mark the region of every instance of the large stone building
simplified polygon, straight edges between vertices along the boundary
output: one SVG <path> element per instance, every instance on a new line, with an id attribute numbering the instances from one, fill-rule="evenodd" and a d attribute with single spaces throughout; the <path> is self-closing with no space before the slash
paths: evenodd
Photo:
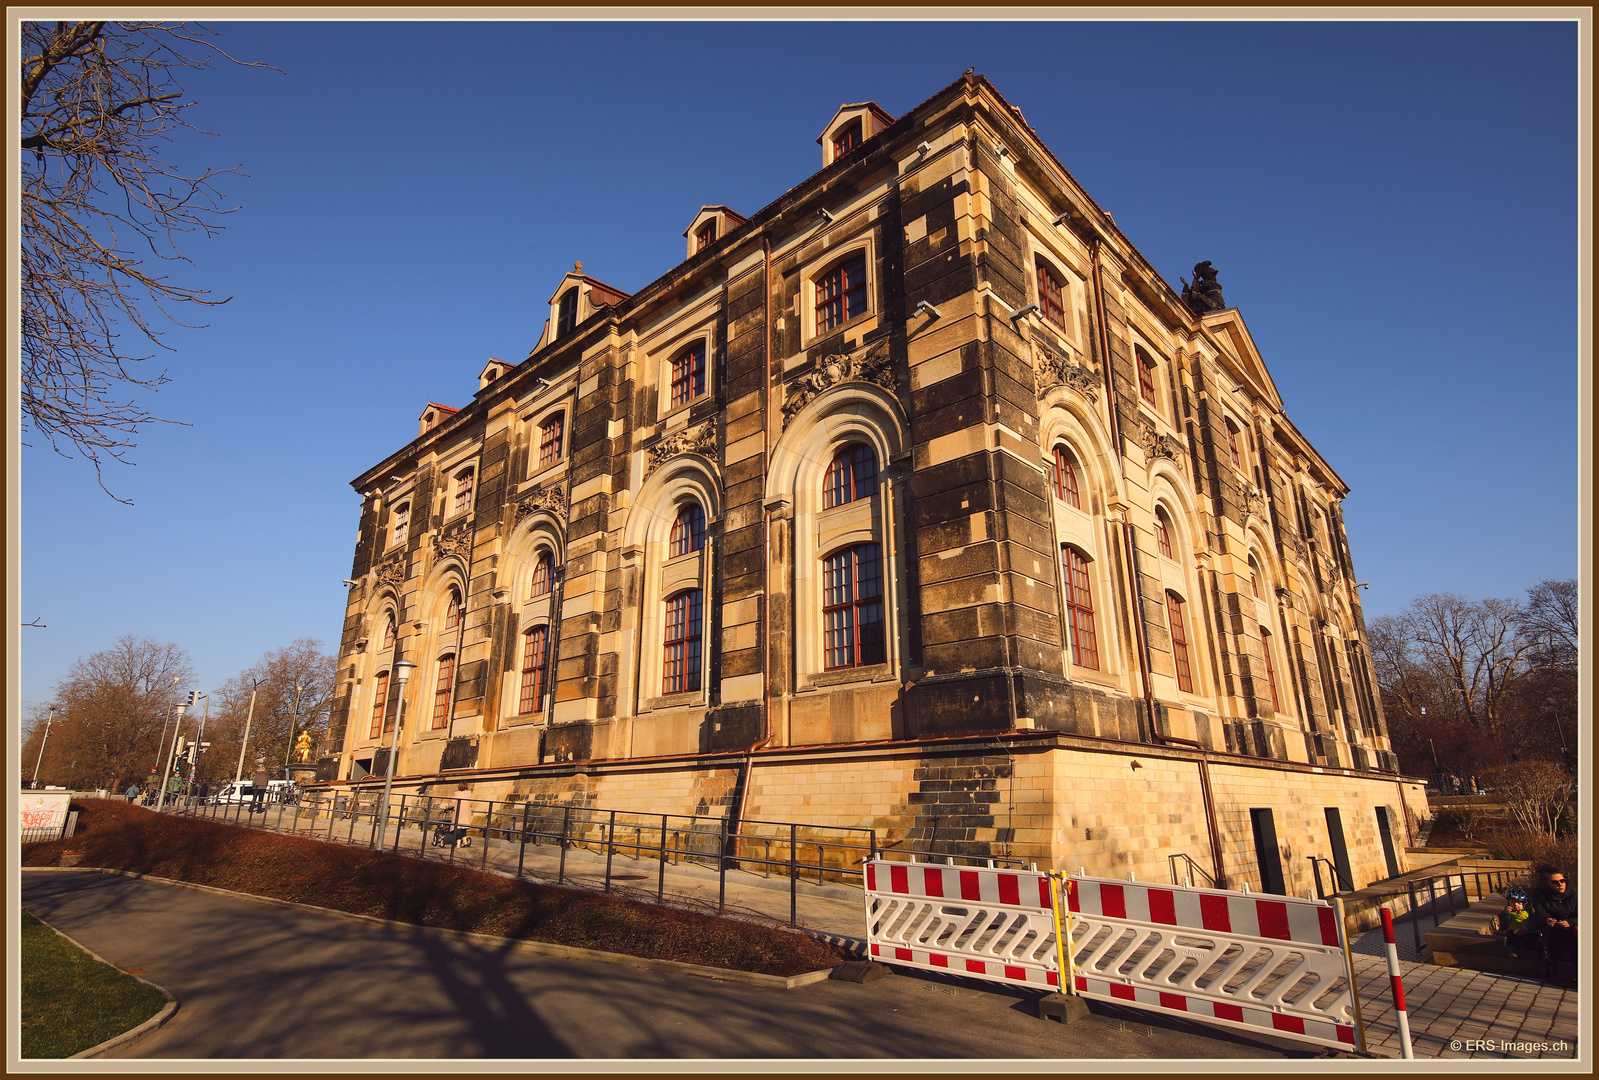
<path id="1" fill-rule="evenodd" d="M 324 780 L 346 785 L 383 771 L 397 713 L 396 660 L 415 662 L 394 771 L 398 790 L 467 786 L 474 796 L 872 828 L 921 849 L 1018 856 L 1061 866 L 1165 878 L 1167 854 L 1184 851 L 1222 880 L 1305 891 L 1309 857 L 1346 849 L 1357 886 L 1399 870 L 1423 803 L 1419 784 L 1397 774 L 1375 688 L 1340 506 L 1348 488 L 1290 421 L 1239 311 L 1225 306 L 1207 263 L 1179 296 L 985 79 L 968 74 L 897 120 L 872 103 L 842 107 L 820 135 L 823 169 L 747 219 L 722 206 L 702 206 L 688 227 L 686 260 L 630 296 L 574 268 L 552 290 L 543 337 L 522 362 L 489 361 L 467 406 L 426 405 L 417 437 L 353 481 L 363 500 Z"/>

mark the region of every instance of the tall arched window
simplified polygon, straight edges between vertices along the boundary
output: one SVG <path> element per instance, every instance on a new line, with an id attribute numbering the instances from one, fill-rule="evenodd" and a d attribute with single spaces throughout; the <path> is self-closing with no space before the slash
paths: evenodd
<path id="1" fill-rule="evenodd" d="M 554 464 L 561 459 L 564 430 L 564 413 L 557 413 L 543 420 L 540 426 L 540 442 L 539 465 L 544 467 Z"/>
<path id="2" fill-rule="evenodd" d="M 1154 517 L 1154 529 L 1158 550 L 1163 557 L 1170 559 L 1175 559 L 1171 538 L 1169 522 L 1164 509 L 1157 508 Z"/>
<path id="3" fill-rule="evenodd" d="M 878 462 L 872 447 L 864 443 L 853 443 L 845 446 L 836 452 L 825 475 L 823 489 L 823 508 L 827 509 L 875 494 L 878 488 Z"/>
<path id="4" fill-rule="evenodd" d="M 454 478 L 454 497 L 452 505 L 452 515 L 459 515 L 465 513 L 470 509 L 475 475 L 475 470 L 469 467 L 456 474 Z"/>
<path id="5" fill-rule="evenodd" d="M 1062 283 L 1047 264 L 1040 261 L 1037 266 L 1038 303 L 1041 314 L 1050 322 L 1064 330 L 1066 325 Z"/>
<path id="6" fill-rule="evenodd" d="M 521 685 L 518 711 L 522 716 L 537 712 L 542 703 L 546 687 L 548 647 L 548 627 L 539 625 L 524 633 L 524 646 L 521 671 Z"/>
<path id="7" fill-rule="evenodd" d="M 1165 596 L 1172 649 L 1177 681 L 1180 690 L 1187 693 L 1193 693 L 1193 687 L 1182 599 L 1173 591 L 1167 589 Z"/>
<path id="8" fill-rule="evenodd" d="M 403 503 L 393 510 L 393 525 L 391 547 L 397 548 L 405 543 L 408 535 L 408 527 L 410 512 L 409 503 Z"/>
<path id="9" fill-rule="evenodd" d="M 706 388 L 706 351 L 703 343 L 696 343 L 683 351 L 672 361 L 670 389 L 671 393 L 671 406 L 676 407 L 704 395 Z"/>
<path id="10" fill-rule="evenodd" d="M 1058 444 L 1054 449 L 1054 461 L 1053 478 L 1056 497 L 1061 499 L 1074 508 L 1081 509 L 1080 482 L 1077 463 L 1072 453 L 1063 445 Z"/>
<path id="11" fill-rule="evenodd" d="M 1063 546 L 1063 565 L 1069 635 L 1072 653 L 1072 662 L 1078 666 L 1095 670 L 1099 669 L 1089 562 L 1085 555 L 1073 547 Z"/>
<path id="12" fill-rule="evenodd" d="M 828 670 L 884 663 L 887 658 L 883 571 L 880 544 L 862 544 L 839 551 L 824 560 L 823 628 L 825 665 Z"/>
<path id="13" fill-rule="evenodd" d="M 392 614 L 386 617 L 381 648 L 385 650 L 389 650 L 393 649 L 396 639 L 396 623 Z"/>
<path id="14" fill-rule="evenodd" d="M 829 332 L 868 310 L 864 252 L 846 258 L 816 279 L 815 285 L 816 307 L 816 332 L 820 334 Z"/>
<path id="15" fill-rule="evenodd" d="M 1278 692 L 1272 655 L 1272 635 L 1263 625 L 1260 629 L 1261 641 L 1265 672 L 1273 711 L 1280 711 L 1281 707 Z"/>
<path id="16" fill-rule="evenodd" d="M 537 558 L 531 580 L 530 599 L 540 597 L 549 594 L 552 588 L 553 568 L 553 557 L 549 551 L 541 551 Z"/>
<path id="17" fill-rule="evenodd" d="M 369 735 L 370 739 L 378 739 L 386 729 L 385 718 L 389 686 L 389 672 L 381 671 L 374 678 L 374 696 Z"/>
<path id="18" fill-rule="evenodd" d="M 1254 557 L 1250 556 L 1248 561 L 1249 571 L 1249 585 L 1252 596 L 1257 599 L 1261 598 L 1259 579 L 1259 569 Z"/>
<path id="19" fill-rule="evenodd" d="M 670 534 L 669 545 L 670 557 L 676 557 L 700 550 L 703 546 L 705 524 L 703 511 L 697 503 L 690 502 L 682 505 L 676 517 Z"/>
<path id="20" fill-rule="evenodd" d="M 663 694 L 673 694 L 700 690 L 701 682 L 702 622 L 702 590 L 692 588 L 667 599 L 663 667 Z"/>
<path id="21" fill-rule="evenodd" d="M 455 654 L 447 654 L 439 660 L 435 691 L 432 729 L 443 729 L 448 724 L 455 668 Z"/>
<path id="22" fill-rule="evenodd" d="M 462 611 L 460 594 L 458 590 L 452 587 L 449 592 L 444 624 L 444 629 L 451 629 L 459 627 L 461 623 L 461 615 Z"/>
<path id="23" fill-rule="evenodd" d="M 574 286 L 566 291 L 561 297 L 559 302 L 556 335 L 557 339 L 570 333 L 575 327 L 577 319 L 578 299 L 578 289 Z"/>

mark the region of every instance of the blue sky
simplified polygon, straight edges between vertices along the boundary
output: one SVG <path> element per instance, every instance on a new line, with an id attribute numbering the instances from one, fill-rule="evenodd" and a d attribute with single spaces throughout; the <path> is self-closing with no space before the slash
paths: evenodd
<path id="1" fill-rule="evenodd" d="M 973 66 L 1002 92 L 1169 282 L 1209 258 L 1260 347 L 1293 420 L 1352 488 L 1345 515 L 1370 618 L 1428 592 L 1520 597 L 1536 581 L 1578 574 L 1578 60 L 1576 23 L 215 23 L 229 52 L 283 72 L 226 67 L 186 78 L 195 123 L 219 135 L 179 139 L 173 161 L 244 169 L 222 185 L 236 212 L 219 238 L 189 240 L 174 279 L 234 298 L 198 330 L 170 330 L 169 385 L 144 400 L 152 413 L 191 424 L 147 428 L 130 467 L 109 467 L 107 483 L 133 507 L 102 495 L 88 466 L 37 446 L 21 450 L 21 617 L 48 627 L 21 630 L 21 699 L 45 702 L 74 659 L 134 633 L 186 647 L 207 690 L 297 636 L 337 645 L 359 511 L 349 480 L 410 439 L 424 403 L 466 404 L 488 356 L 520 362 L 537 341 L 551 291 L 576 259 L 596 278 L 631 292 L 682 260 L 684 229 L 704 202 L 753 213 L 820 168 L 817 135 L 841 102 L 871 100 L 899 116 Z"/>

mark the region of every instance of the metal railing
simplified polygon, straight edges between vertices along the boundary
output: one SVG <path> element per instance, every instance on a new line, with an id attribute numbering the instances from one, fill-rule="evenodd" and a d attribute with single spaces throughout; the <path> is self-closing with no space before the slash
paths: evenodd
<path id="1" fill-rule="evenodd" d="M 1201 867 L 1185 852 L 1177 852 L 1167 855 L 1168 867 L 1173 885 L 1194 887 L 1196 876 L 1204 881 L 1204 887 L 1216 888 L 1214 878 Z M 1182 877 L 1179 876 L 1179 866 L 1182 870 Z"/>
<path id="2" fill-rule="evenodd" d="M 748 820 L 731 830 L 725 819 L 706 816 L 658 814 L 516 800 L 474 800 L 443 796 L 393 796 L 388 801 L 387 828 L 380 833 L 381 794 L 356 791 L 302 793 L 296 803 L 270 802 L 257 811 L 247 802 L 218 804 L 189 801 L 174 810 L 203 819 L 296 834 L 318 840 L 371 847 L 381 838 L 385 850 L 419 858 L 471 865 L 521 878 L 538 877 L 609 892 L 620 883 L 647 879 L 639 870 L 651 866 L 656 901 L 665 899 L 668 866 L 682 873 L 717 876 L 717 912 L 725 911 L 729 872 L 789 879 L 789 925 L 797 925 L 798 886 L 864 881 L 863 864 L 879 855 L 876 830 Z"/>
<path id="3" fill-rule="evenodd" d="M 1450 917 L 1471 903 L 1530 879 L 1530 870 L 1460 870 L 1405 882 L 1409 898 L 1409 916 L 1415 948 L 1419 956 L 1423 944 L 1421 926 L 1423 916 L 1422 905 L 1430 907 L 1434 929 L 1444 920 L 1440 913 L 1446 904 Z"/>

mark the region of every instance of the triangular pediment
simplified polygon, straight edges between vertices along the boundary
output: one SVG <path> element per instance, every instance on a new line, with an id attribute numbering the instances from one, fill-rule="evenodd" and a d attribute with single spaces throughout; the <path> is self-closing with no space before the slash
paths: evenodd
<path id="1" fill-rule="evenodd" d="M 1222 363 L 1248 388 L 1254 397 L 1268 404 L 1275 410 L 1282 410 L 1282 401 L 1264 361 L 1238 309 L 1228 308 L 1203 315 L 1200 320 L 1221 344 L 1223 353 Z"/>

